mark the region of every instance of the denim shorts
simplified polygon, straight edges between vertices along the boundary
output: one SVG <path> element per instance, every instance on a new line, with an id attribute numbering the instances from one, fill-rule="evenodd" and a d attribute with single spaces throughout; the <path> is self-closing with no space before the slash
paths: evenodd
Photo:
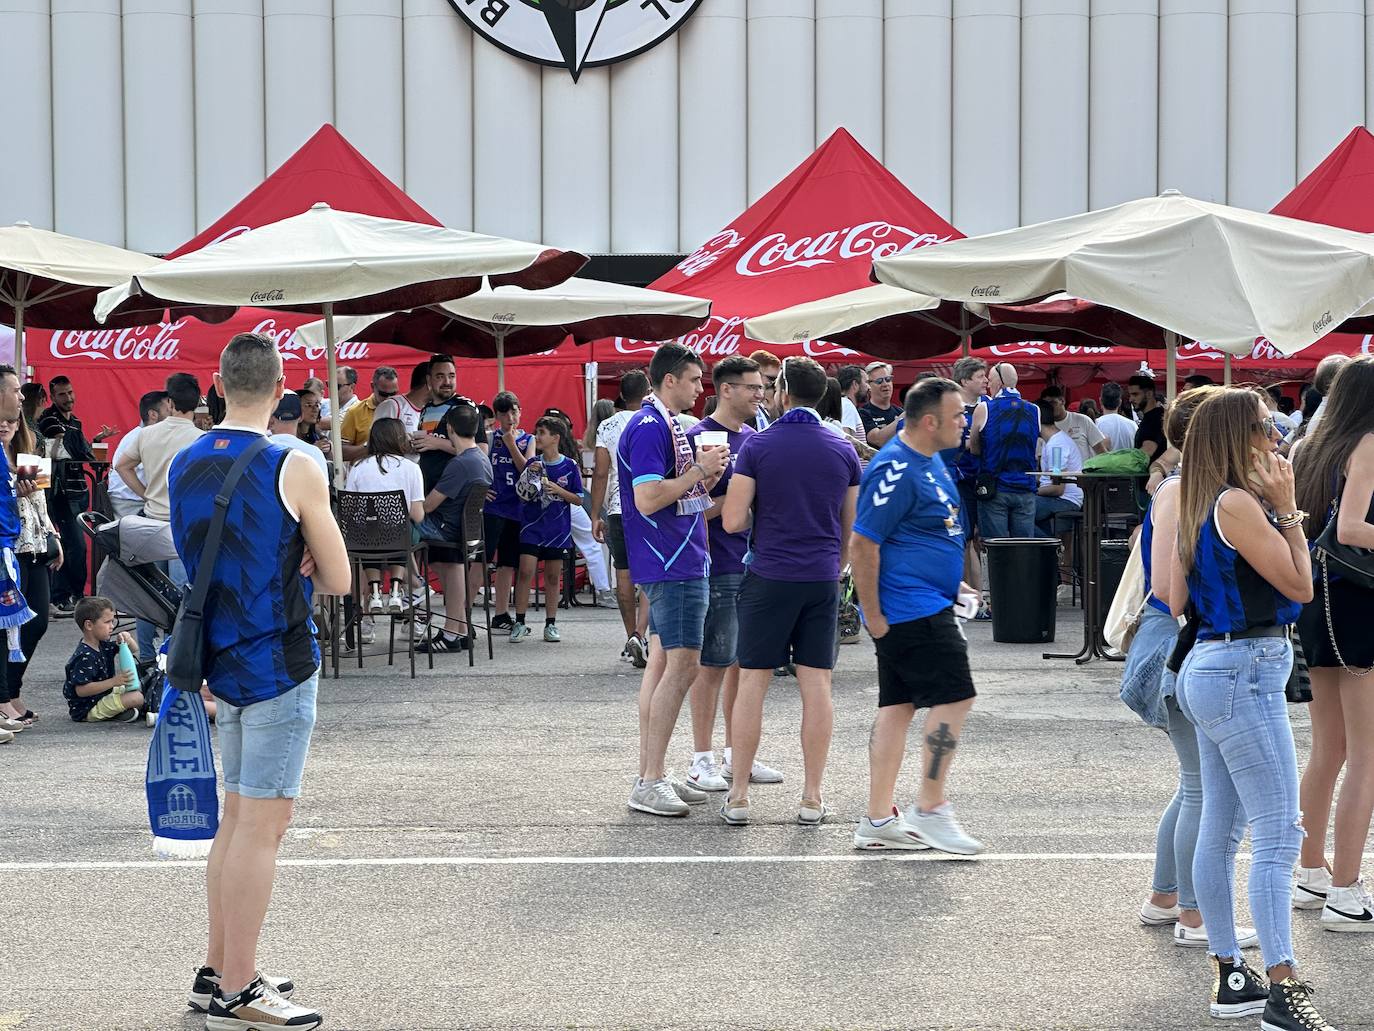
<path id="1" fill-rule="evenodd" d="M 216 720 L 225 791 L 256 799 L 294 798 L 298 796 L 316 713 L 318 674 L 317 670 L 309 679 L 275 698 L 241 707 L 219 700 Z"/>
<path id="2" fill-rule="evenodd" d="M 665 650 L 684 649 L 700 651 L 703 645 L 704 629 L 709 600 L 708 580 L 705 576 L 694 580 L 656 582 L 642 585 L 650 601 L 649 633 L 659 635 L 661 647 Z"/>
<path id="3" fill-rule="evenodd" d="M 744 573 L 724 573 L 709 577 L 709 604 L 705 620 L 700 664 L 705 667 L 726 668 L 737 662 L 738 629 L 737 600 L 744 577 Z"/>

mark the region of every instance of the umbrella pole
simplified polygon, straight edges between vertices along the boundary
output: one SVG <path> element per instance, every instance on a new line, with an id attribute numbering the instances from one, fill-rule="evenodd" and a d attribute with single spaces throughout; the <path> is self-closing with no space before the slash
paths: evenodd
<path id="1" fill-rule="evenodd" d="M 1172 404 L 1176 395 L 1176 366 L 1179 337 L 1177 333 L 1165 331 L 1166 353 L 1166 394 L 1168 402 Z"/>
<path id="2" fill-rule="evenodd" d="M 505 350 L 504 346 L 505 336 L 505 330 L 502 328 L 497 330 L 495 335 L 497 360 L 498 366 L 498 391 L 505 391 Z"/>
<path id="3" fill-rule="evenodd" d="M 1223 385 L 1229 387 L 1232 385 L 1232 357 L 1230 353 L 1226 353 L 1224 357 L 1224 372 Z"/>
<path id="4" fill-rule="evenodd" d="M 26 365 L 24 315 L 24 303 L 22 299 L 16 301 L 14 330 L 15 334 L 15 366 L 20 384 L 24 384 L 27 380 L 25 369 Z M 26 285 L 21 283 L 20 294 L 22 298 Z"/>
<path id="5" fill-rule="evenodd" d="M 330 429 L 332 478 L 336 488 L 343 489 L 343 466 L 341 432 L 342 414 L 338 409 L 337 386 L 337 358 L 335 334 L 333 303 L 324 303 L 323 309 L 326 331 L 327 353 L 328 392 L 331 402 L 331 425 Z"/>
<path id="6" fill-rule="evenodd" d="M 968 334 L 961 337 L 961 357 L 967 357 L 970 355 L 971 347 L 971 338 Z"/>

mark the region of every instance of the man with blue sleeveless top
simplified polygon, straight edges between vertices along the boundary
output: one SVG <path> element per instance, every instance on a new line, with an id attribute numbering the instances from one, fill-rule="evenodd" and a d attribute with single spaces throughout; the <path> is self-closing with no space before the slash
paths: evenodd
<path id="1" fill-rule="evenodd" d="M 702 391 L 703 361 L 686 346 L 668 342 L 657 350 L 648 368 L 652 390 L 624 429 L 616 449 L 624 535 L 633 581 L 643 587 L 650 602 L 650 654 L 639 693 L 640 739 L 639 775 L 629 799 L 630 808 L 657 816 L 686 816 L 689 804 L 705 803 L 707 794 L 665 776 L 666 753 L 682 703 L 698 670 L 709 597 L 706 513 L 712 503 L 709 492 L 726 468 L 729 446 L 701 446 L 695 454 L 677 415 L 690 410 Z"/>
<path id="2" fill-rule="evenodd" d="M 963 425 L 958 446 L 941 451 L 941 456 L 958 489 L 960 522 L 965 541 L 964 579 L 981 598 L 982 580 L 981 548 L 978 532 L 977 480 L 980 469 L 980 459 L 969 447 L 974 414 L 978 405 L 988 399 L 989 376 L 987 363 L 979 358 L 965 355 L 954 363 L 951 378 L 959 388 L 963 406 Z M 976 618 L 989 620 L 990 614 L 981 604 Z"/>
<path id="3" fill-rule="evenodd" d="M 958 854 L 977 854 L 983 846 L 960 829 L 944 790 L 963 726 L 976 694 L 970 670 L 967 642 L 957 621 L 954 604 L 971 590 L 961 582 L 964 546 L 955 486 L 939 454 L 963 435 L 962 400 L 957 384 L 934 377 L 917 383 L 905 397 L 904 426 L 871 462 L 863 479 L 854 531 L 853 572 L 864 620 L 876 644 L 880 706 L 870 736 L 870 786 L 868 810 L 853 837 L 858 849 L 935 849 Z M 925 723 L 921 781 L 915 803 L 903 814 L 893 802 L 908 734 L 917 709 L 930 709 Z"/>
<path id="4" fill-rule="evenodd" d="M 988 390 L 991 397 L 979 403 L 974 411 L 969 443 L 971 452 L 981 460 L 977 484 L 979 534 L 983 541 L 1001 538 L 1031 538 L 1035 536 L 1035 492 L 1038 482 L 1032 474 L 1037 467 L 1036 458 L 1040 421 L 1038 408 L 1023 399 L 1017 389 L 1018 373 L 1012 365 L 1003 362 L 995 364 L 989 374 Z"/>
<path id="5" fill-rule="evenodd" d="M 272 889 L 278 845 L 289 824 L 313 728 L 320 656 L 310 613 L 313 593 L 348 594 L 351 576 L 346 550 L 330 509 L 327 480 L 314 462 L 298 451 L 270 443 L 249 462 L 231 498 L 204 614 L 207 685 L 219 701 L 217 722 L 225 789 L 224 810 L 208 863 L 209 946 L 193 990 L 192 1005 L 208 1011 L 207 1031 L 244 1031 L 269 1025 L 311 1031 L 323 1022 L 319 1013 L 286 1000 L 294 986 L 256 973 L 256 946 Z M 169 469 L 169 490 L 173 538 L 191 584 L 197 579 L 204 540 L 216 510 L 215 498 L 239 456 L 262 437 L 284 390 L 281 360 L 272 338 L 247 332 L 233 337 L 223 352 L 214 383 L 227 404 L 225 421 L 179 453 Z"/>

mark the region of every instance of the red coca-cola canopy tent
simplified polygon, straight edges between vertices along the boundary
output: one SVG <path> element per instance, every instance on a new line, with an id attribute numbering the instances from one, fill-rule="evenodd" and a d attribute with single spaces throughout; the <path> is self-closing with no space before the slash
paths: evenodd
<path id="1" fill-rule="evenodd" d="M 169 373 L 184 371 L 196 374 L 207 391 L 225 341 L 238 332 L 263 332 L 277 340 L 285 364 L 288 387 L 298 387 L 308 376 L 326 377 L 324 348 L 308 348 L 296 339 L 294 329 L 317 318 L 245 307 L 229 322 L 211 326 L 186 317 L 170 323 L 131 329 L 84 332 L 30 332 L 28 348 L 33 378 L 45 383 L 57 375 L 67 375 L 77 390 L 77 412 L 87 426 L 107 424 L 126 430 L 137 424 L 137 400 L 143 393 L 162 388 Z M 230 211 L 170 255 L 178 256 L 232 236 L 303 212 L 320 200 L 342 210 L 437 225 L 438 221 L 382 174 L 331 125 L 324 125 L 286 162 Z M 557 406 L 581 421 L 585 410 L 582 354 L 507 362 L 507 385 L 525 398 L 528 407 Z M 403 389 L 413 368 L 427 356 L 409 347 L 347 342 L 338 346 L 338 361 L 359 370 L 359 393 L 366 395 L 372 369 L 389 364 L 401 370 Z M 481 401 L 496 394 L 496 363 L 460 361 L 459 391 Z"/>
<path id="2" fill-rule="evenodd" d="M 712 299 L 712 316 L 704 327 L 679 339 L 711 363 L 732 354 L 746 354 L 761 346 L 780 356 L 808 355 L 829 363 L 861 357 L 858 352 L 821 341 L 781 346 L 757 344 L 744 337 L 743 321 L 756 315 L 867 286 L 872 260 L 963 236 L 914 195 L 844 129 L 839 129 L 781 182 L 649 287 Z M 645 364 L 659 344 L 613 337 L 590 345 L 580 355 L 608 364 Z"/>

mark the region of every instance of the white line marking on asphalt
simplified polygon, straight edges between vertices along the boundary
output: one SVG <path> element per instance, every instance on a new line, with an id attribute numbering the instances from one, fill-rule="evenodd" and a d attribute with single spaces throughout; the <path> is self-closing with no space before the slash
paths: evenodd
<path id="1" fill-rule="evenodd" d="M 974 858 L 937 852 L 855 852 L 851 853 L 815 855 L 572 856 L 462 857 L 368 857 L 321 859 L 283 859 L 278 861 L 278 867 L 320 868 L 339 867 L 447 867 L 522 866 L 629 866 L 718 864 L 724 865 L 773 864 L 829 864 L 914 861 L 993 862 L 1137 862 L 1155 859 L 1155 852 L 1121 853 L 989 853 Z M 119 861 L 23 862 L 0 863 L 0 873 L 112 870 L 146 870 L 205 867 L 205 860 L 150 860 Z"/>

